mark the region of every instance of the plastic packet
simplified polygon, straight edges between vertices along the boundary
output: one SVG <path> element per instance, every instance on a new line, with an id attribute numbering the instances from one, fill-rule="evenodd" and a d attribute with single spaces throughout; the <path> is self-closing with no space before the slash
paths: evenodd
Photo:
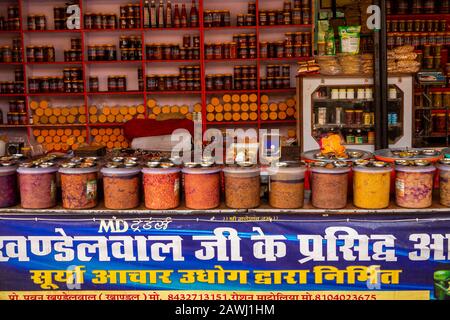
<path id="1" fill-rule="evenodd" d="M 338 28 L 340 39 L 341 49 L 341 53 L 358 54 L 360 47 L 360 36 L 361 26 L 339 26 Z"/>

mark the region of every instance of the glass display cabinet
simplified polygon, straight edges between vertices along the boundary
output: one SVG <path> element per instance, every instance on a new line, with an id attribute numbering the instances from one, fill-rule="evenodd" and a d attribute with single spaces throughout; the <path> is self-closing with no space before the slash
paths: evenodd
<path id="1" fill-rule="evenodd" d="M 340 134 L 348 147 L 374 152 L 375 137 L 374 94 L 373 79 L 369 77 L 357 77 L 312 75 L 298 78 L 298 100 L 300 113 L 298 128 L 302 151 L 318 149 L 320 138 L 324 135 L 331 132 Z M 411 147 L 412 139 L 412 101 L 413 79 L 409 76 L 389 77 L 388 108 L 388 135 L 390 147 Z"/>

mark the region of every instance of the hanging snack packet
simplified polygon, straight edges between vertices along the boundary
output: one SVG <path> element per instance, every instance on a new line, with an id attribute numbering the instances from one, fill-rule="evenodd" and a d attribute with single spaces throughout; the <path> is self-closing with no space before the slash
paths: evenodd
<path id="1" fill-rule="evenodd" d="M 340 38 L 341 48 L 341 53 L 355 54 L 359 54 L 360 42 L 360 34 L 361 26 L 339 26 L 338 29 Z"/>
<path id="2" fill-rule="evenodd" d="M 332 56 L 336 54 L 335 43 L 334 31 L 332 27 L 331 28 L 330 26 L 325 35 L 325 55 L 332 55 Z"/>

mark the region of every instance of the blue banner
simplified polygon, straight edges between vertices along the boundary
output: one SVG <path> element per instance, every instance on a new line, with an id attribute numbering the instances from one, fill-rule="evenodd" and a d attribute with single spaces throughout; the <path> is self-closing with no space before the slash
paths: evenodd
<path id="1" fill-rule="evenodd" d="M 404 216 L 332 216 L 326 217 L 290 215 L 257 216 L 245 215 L 153 216 L 38 216 L 0 216 L 0 299 L 54 299 L 170 299 L 297 300 L 450 299 L 450 216 L 427 215 L 420 218 Z"/>

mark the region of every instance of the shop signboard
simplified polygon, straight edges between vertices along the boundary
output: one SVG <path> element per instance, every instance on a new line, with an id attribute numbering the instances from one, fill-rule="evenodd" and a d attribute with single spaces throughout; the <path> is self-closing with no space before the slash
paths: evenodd
<path id="1" fill-rule="evenodd" d="M 201 215 L 159 215 L 75 216 L 35 216 L 1 215 L 0 220 L 0 299 L 7 300 L 269 300 L 330 300 L 423 299 L 450 299 L 450 216 L 444 215 L 401 216 L 397 215 L 361 216 L 256 215 L 247 213 L 238 215 L 219 214 Z"/>

